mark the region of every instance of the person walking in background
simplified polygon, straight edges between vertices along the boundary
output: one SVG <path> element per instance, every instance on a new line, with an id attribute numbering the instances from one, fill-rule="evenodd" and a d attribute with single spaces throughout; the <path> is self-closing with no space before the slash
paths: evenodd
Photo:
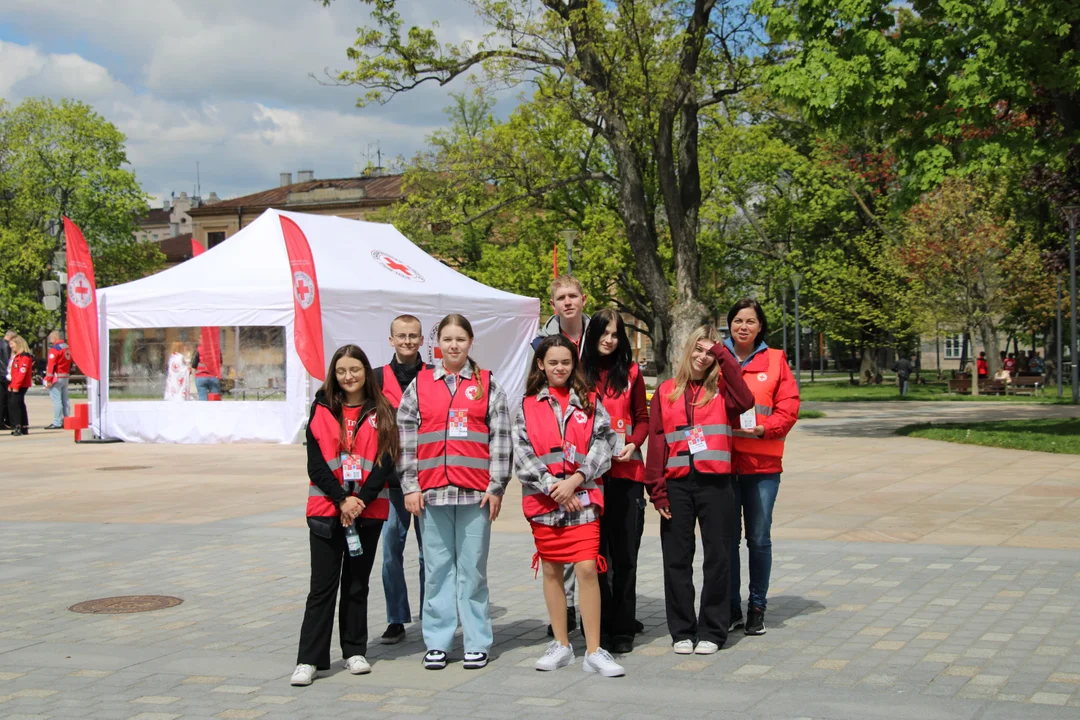
<path id="1" fill-rule="evenodd" d="M 54 412 L 52 423 L 43 429 L 49 430 L 54 429 L 63 429 L 65 417 L 69 415 L 69 400 L 68 393 L 70 373 L 72 363 L 70 350 L 58 331 L 51 331 L 48 337 L 49 347 L 46 370 L 43 380 L 44 386 L 49 390 Z"/>
<path id="2" fill-rule="evenodd" d="M 327 377 L 313 402 L 306 432 L 309 487 L 307 510 L 311 564 L 310 587 L 300 637 L 296 670 L 291 679 L 291 685 L 309 686 L 320 671 L 329 668 L 335 604 L 340 589 L 338 617 L 339 639 L 346 669 L 353 675 L 370 673 L 371 667 L 365 658 L 368 638 L 367 607 L 370 574 L 383 524 L 390 509 L 384 486 L 393 473 L 400 442 L 393 408 L 377 387 L 370 363 L 362 349 L 352 344 L 337 349 L 330 361 Z"/>
<path id="3" fill-rule="evenodd" d="M 602 633 L 610 638 L 602 642 L 615 654 L 632 652 L 634 635 L 643 630 L 636 618 L 636 586 L 638 557 L 644 524 L 644 466 L 642 449 L 648 436 L 649 419 L 645 385 L 640 368 L 632 359 L 632 353 L 622 317 L 613 309 L 603 309 L 591 317 L 586 333 L 581 366 L 587 387 L 596 393 L 598 401 L 609 414 L 616 441 L 610 470 L 603 476 L 604 512 L 600 519 L 600 551 L 607 563 L 607 572 L 599 575 L 602 604 Z"/>
<path id="4" fill-rule="evenodd" d="M 909 388 L 909 379 L 914 367 L 913 362 L 906 357 L 900 357 L 894 364 L 893 369 L 897 374 L 897 378 L 901 396 L 906 396 Z"/>
<path id="5" fill-rule="evenodd" d="M 421 524 L 420 519 L 409 513 L 405 506 L 399 478 L 396 473 L 389 484 L 390 512 L 383 529 L 383 550 L 382 579 L 388 625 L 380 640 L 381 644 L 395 644 L 406 638 L 405 624 L 412 623 L 412 618 L 404 569 L 404 555 L 410 524 L 414 530 L 419 553 L 420 608 L 424 602 L 424 587 L 425 579 Z M 389 341 L 395 353 L 390 363 L 375 370 L 376 381 L 396 412 L 405 388 L 410 386 L 420 371 L 426 367 L 418 353 L 424 342 L 420 320 L 411 315 L 400 315 L 391 322 Z"/>
<path id="6" fill-rule="evenodd" d="M 736 303 L 727 314 L 731 338 L 725 343 L 741 366 L 743 379 L 754 396 L 754 407 L 742 414 L 738 427 L 733 429 L 733 469 L 736 475 L 735 490 L 737 513 L 742 517 L 748 549 L 749 593 L 744 631 L 747 636 L 765 634 L 765 616 L 772 563 L 771 527 L 773 510 L 780 485 L 785 439 L 797 421 L 800 405 L 799 390 L 782 350 L 769 348 L 765 340 L 769 332 L 765 313 L 757 301 L 747 298 Z M 731 550 L 731 630 L 743 624 L 741 594 L 740 524 L 736 519 L 734 540 Z"/>
<path id="7" fill-rule="evenodd" d="M 15 336 L 15 331 L 9 330 L 4 333 L 2 342 L 0 342 L 0 430 L 13 430 L 10 420 L 8 390 L 9 384 L 7 371 L 11 355 L 11 350 L 9 344 L 10 339 Z"/>
<path id="8" fill-rule="evenodd" d="M 987 360 L 985 351 L 981 351 L 976 361 L 976 365 L 978 377 L 979 380 L 984 380 L 989 378 L 989 365 Z"/>
<path id="9" fill-rule="evenodd" d="M 18 335 L 13 335 L 7 343 L 10 351 L 6 372 L 6 379 L 8 383 L 9 416 L 12 429 L 11 434 L 15 436 L 29 435 L 29 422 L 25 402 L 26 391 L 32 386 L 33 359 L 25 339 Z"/>
<path id="10" fill-rule="evenodd" d="M 491 524 L 500 514 L 502 498 L 510 478 L 511 426 L 506 395 L 489 370 L 481 370 L 469 354 L 475 335 L 467 318 L 453 313 L 443 318 L 436 330 L 442 357 L 441 365 L 421 370 L 403 395 L 398 412 L 398 423 L 403 444 L 399 470 L 405 505 L 410 513 L 422 518 L 425 582 L 422 630 L 427 651 L 422 662 L 427 670 L 445 669 L 459 619 L 464 634 L 464 670 L 485 668 L 493 641 L 487 577 Z"/>
<path id="11" fill-rule="evenodd" d="M 754 397 L 747 387 L 736 357 L 720 341 L 719 330 L 708 324 L 689 334 L 674 377 L 661 384 L 653 397 L 645 478 L 653 504 L 660 514 L 667 622 L 675 654 L 714 654 L 726 643 L 730 622 L 730 551 L 737 514 L 731 462 L 731 423 L 754 405 Z M 695 530 L 699 524 L 704 553 L 703 580 L 699 613 L 694 613 L 695 593 L 693 571 L 696 543 Z"/>
<path id="12" fill-rule="evenodd" d="M 530 522 L 536 547 L 533 568 L 543 567 L 543 591 L 554 636 L 535 669 L 548 672 L 572 664 L 575 654 L 568 638 L 569 628 L 565 623 L 565 565 L 573 567 L 580 593 L 580 608 L 586 641 L 583 670 L 607 677 L 621 676 L 626 672 L 601 645 L 601 601 L 598 572 L 604 572 L 604 559 L 600 554 L 600 519 L 606 508 L 602 476 L 610 465 L 615 439 L 608 415 L 580 374 L 576 347 L 562 334 L 546 337 L 537 347 L 520 409 L 516 413 L 513 428 L 515 468 L 523 487 L 523 512 Z"/>

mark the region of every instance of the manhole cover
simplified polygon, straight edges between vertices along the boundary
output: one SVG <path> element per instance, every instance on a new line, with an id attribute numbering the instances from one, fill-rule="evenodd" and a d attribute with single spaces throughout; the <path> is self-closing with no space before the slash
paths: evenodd
<path id="1" fill-rule="evenodd" d="M 78 603 L 69 608 L 72 612 L 87 614 L 123 614 L 145 612 L 175 607 L 184 601 L 180 598 L 170 596 L 138 595 L 136 596 L 120 596 L 91 600 Z"/>
<path id="2" fill-rule="evenodd" d="M 96 468 L 97 471 L 126 471 L 150 469 L 150 466 L 134 465 L 127 465 L 123 466 L 111 466 Z"/>

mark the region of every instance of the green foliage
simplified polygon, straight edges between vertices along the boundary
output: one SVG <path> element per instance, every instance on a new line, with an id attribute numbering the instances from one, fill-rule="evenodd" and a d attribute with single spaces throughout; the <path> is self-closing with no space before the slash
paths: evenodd
<path id="1" fill-rule="evenodd" d="M 967 423 L 925 424 L 906 426 L 896 431 L 899 435 L 966 444 L 1042 452 L 1080 455 L 1080 419 L 1025 419 Z"/>
<path id="2" fill-rule="evenodd" d="M 80 225 L 94 256 L 97 284 L 101 287 L 142 277 L 160 267 L 164 259 L 155 245 L 136 243 L 133 234 L 139 216 L 146 211 L 146 200 L 131 171 L 125 169 L 124 135 L 84 103 L 67 100 L 56 103 L 48 100 L 28 99 L 15 108 L 0 105 L 0 324 L 20 330 L 33 339 L 40 329 L 56 324 L 58 313 L 48 313 L 40 306 L 41 281 L 54 276 L 50 272 L 51 254 L 62 247 L 55 233 L 64 214 Z"/>

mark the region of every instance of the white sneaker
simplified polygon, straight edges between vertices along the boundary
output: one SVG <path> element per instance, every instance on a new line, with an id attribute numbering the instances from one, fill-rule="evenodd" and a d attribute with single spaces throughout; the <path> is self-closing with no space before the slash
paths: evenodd
<path id="1" fill-rule="evenodd" d="M 296 686 L 310 686 L 317 675 L 317 669 L 314 665 L 304 664 L 298 664 L 291 678 L 291 685 Z"/>
<path id="2" fill-rule="evenodd" d="M 548 643 L 545 655 L 536 661 L 536 670 L 541 671 L 553 671 L 559 668 L 571 665 L 574 660 L 574 653 L 571 645 L 565 646 L 561 645 L 556 639 Z"/>
<path id="3" fill-rule="evenodd" d="M 707 640 L 703 640 L 698 642 L 694 650 L 695 654 L 702 655 L 709 655 L 717 653 L 720 647 L 715 643 Z"/>
<path id="4" fill-rule="evenodd" d="M 677 654 L 684 655 L 693 654 L 694 650 L 694 644 L 692 640 L 680 640 L 673 644 L 674 653 Z"/>
<path id="5" fill-rule="evenodd" d="M 617 664 L 611 654 L 603 648 L 598 648 L 596 652 L 586 655 L 583 661 L 583 668 L 586 673 L 598 673 L 604 677 L 617 677 L 625 675 L 625 670 L 621 665 Z"/>
<path id="6" fill-rule="evenodd" d="M 371 666 L 362 655 L 355 655 L 345 660 L 345 666 L 352 675 L 359 675 L 371 673 Z"/>

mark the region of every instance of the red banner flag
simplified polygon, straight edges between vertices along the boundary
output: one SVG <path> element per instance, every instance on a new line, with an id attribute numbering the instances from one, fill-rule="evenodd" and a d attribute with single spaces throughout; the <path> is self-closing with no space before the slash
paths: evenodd
<path id="1" fill-rule="evenodd" d="M 559 273 L 558 268 L 558 243 L 556 242 L 553 247 L 553 279 L 558 277 Z"/>
<path id="2" fill-rule="evenodd" d="M 220 328 L 215 326 L 201 328 L 199 350 L 200 365 L 203 367 L 203 371 L 212 377 L 220 378 L 221 368 Z M 192 237 L 191 242 L 193 258 L 201 255 L 205 250 L 202 244 Z M 196 367 L 197 378 L 199 371 Z"/>
<path id="3" fill-rule="evenodd" d="M 281 216 L 280 220 L 289 260 L 295 312 L 294 327 L 294 339 L 297 352 L 308 373 L 320 381 L 325 380 L 326 366 L 324 357 L 321 310 L 316 271 L 309 244 L 302 230 L 289 218 Z"/>
<path id="4" fill-rule="evenodd" d="M 80 229 L 68 217 L 62 217 L 66 241 L 66 256 L 68 277 L 67 314 L 67 340 L 73 360 L 85 376 L 99 380 L 99 328 L 96 298 L 96 285 L 92 260 L 88 246 Z"/>

